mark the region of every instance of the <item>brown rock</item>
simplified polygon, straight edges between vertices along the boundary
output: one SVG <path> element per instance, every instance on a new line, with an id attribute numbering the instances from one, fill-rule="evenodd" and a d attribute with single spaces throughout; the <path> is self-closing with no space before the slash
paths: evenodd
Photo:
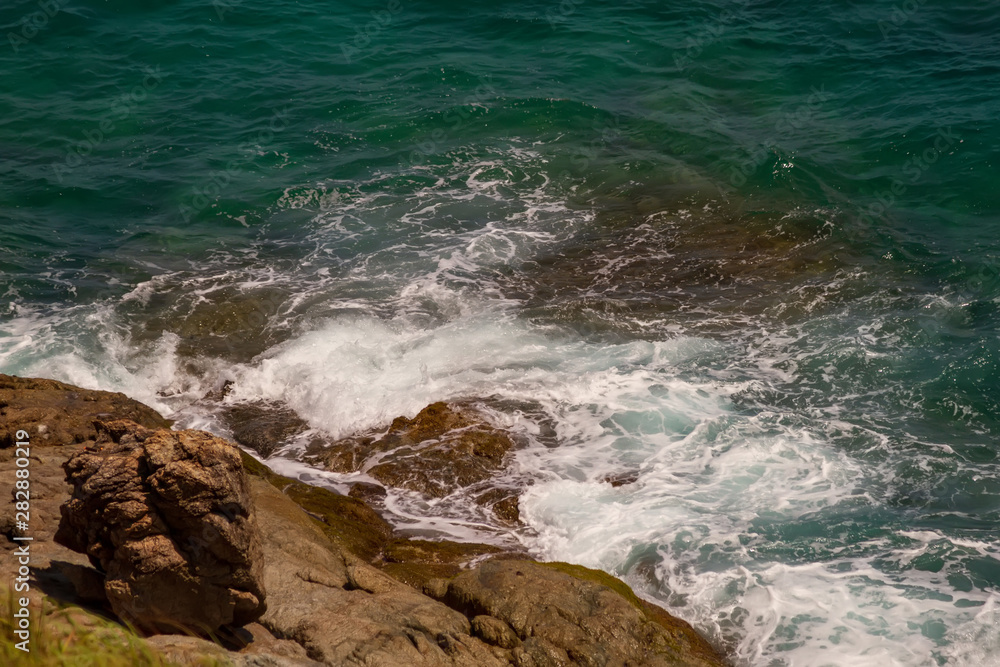
<path id="1" fill-rule="evenodd" d="M 0 482 L 4 492 L 0 498 L 0 530 L 7 538 L 0 538 L 0 582 L 13 582 L 19 564 L 12 552 L 24 543 L 10 540 L 15 534 L 26 534 L 32 537 L 31 548 L 31 588 L 56 596 L 75 596 L 75 583 L 80 583 L 86 595 L 96 594 L 84 580 L 85 574 L 80 574 L 80 578 L 67 577 L 66 568 L 86 569 L 97 576 L 86 557 L 53 542 L 53 537 L 60 520 L 60 506 L 70 498 L 72 488 L 66 481 L 62 465 L 74 455 L 84 450 L 85 446 L 80 444 L 41 448 L 31 447 L 30 469 L 30 527 L 28 531 L 18 531 L 15 526 L 15 490 L 12 483 Z M 0 480 L 14 480 L 17 468 L 14 457 L 15 449 L 0 449 Z M 5 517 L 10 519 L 10 526 L 3 527 Z M 103 597 L 103 577 L 100 577 L 102 590 L 99 597 Z M 38 457 L 35 452 L 45 452 L 44 456 Z"/>
<path id="2" fill-rule="evenodd" d="M 294 664 L 305 664 L 317 666 L 321 663 L 310 660 L 304 648 L 300 645 L 290 640 L 278 639 L 263 626 L 255 622 L 240 629 L 240 633 L 245 633 L 248 637 L 246 644 L 239 652 L 246 655 L 266 655 L 273 658 L 277 657 L 290 661 Z"/>
<path id="3" fill-rule="evenodd" d="M 257 619 L 265 609 L 260 542 L 241 458 L 236 446 L 201 431 L 149 430 L 131 422 L 117 421 L 96 424 L 103 435 L 99 445 L 85 450 L 65 463 L 67 479 L 74 487 L 72 498 L 63 507 L 56 542 L 88 555 L 92 564 L 105 574 L 105 590 L 113 610 L 120 617 L 147 631 L 162 632 L 185 628 L 198 631 L 213 631 L 223 625 L 241 625 Z"/>
<path id="4" fill-rule="evenodd" d="M 631 471 L 629 472 L 625 472 L 606 475 L 601 481 L 608 483 L 613 487 L 616 488 L 634 483 L 639 480 L 639 471 Z"/>
<path id="5" fill-rule="evenodd" d="M 509 524 L 520 524 L 519 498 L 515 490 L 502 488 L 494 488 L 476 497 L 476 502 L 491 509 L 494 515 L 503 522 Z"/>
<path id="6" fill-rule="evenodd" d="M 519 265 L 518 270 L 498 276 L 500 291 L 521 301 L 522 317 L 576 330 L 588 335 L 621 336 L 655 340 L 675 327 L 710 335 L 719 335 L 721 321 L 732 327 L 729 317 L 789 320 L 806 315 L 816 317 L 813 302 L 805 312 L 786 298 L 791 285 L 807 290 L 810 283 L 826 284 L 849 256 L 828 242 L 829 233 L 819 218 L 803 215 L 788 221 L 785 203 L 754 198 L 753 211 L 744 211 L 719 201 L 694 205 L 695 200 L 655 191 L 644 197 L 630 186 L 629 191 L 595 204 L 596 219 L 589 232 Z"/>
<path id="7" fill-rule="evenodd" d="M 76 444 L 94 439 L 93 420 L 98 419 L 127 419 L 150 428 L 169 428 L 170 422 L 150 408 L 119 393 L 88 390 L 48 379 L 24 378 L 0 374 L 0 448 L 11 447 L 16 440 L 15 435 L 19 429 L 29 433 L 31 446 Z"/>
<path id="8" fill-rule="evenodd" d="M 321 667 L 321 664 L 309 659 L 303 650 L 292 642 L 272 642 L 265 647 L 257 646 L 257 642 L 237 653 L 227 650 L 218 644 L 198 637 L 179 635 L 158 635 L 145 639 L 144 644 L 167 661 L 169 665 L 200 667 L 207 665 L 216 665 L 230 667 Z M 299 651 L 290 651 L 284 648 L 289 644 L 298 647 Z"/>
<path id="9" fill-rule="evenodd" d="M 234 287 L 222 287 L 207 295 L 193 295 L 179 284 L 173 286 L 161 283 L 150 299 L 148 307 L 132 311 L 131 317 L 141 320 L 143 325 L 137 335 L 148 342 L 155 341 L 168 331 L 180 335 L 177 352 L 182 358 L 203 357 L 219 357 L 237 362 L 246 362 L 282 341 L 285 336 L 282 328 L 270 326 L 273 319 L 287 305 L 288 293 L 271 287 L 260 287 L 250 290 Z M 163 315 L 149 317 L 155 311 Z"/>
<path id="10" fill-rule="evenodd" d="M 269 592 L 268 610 L 259 622 L 277 637 L 291 639 L 305 647 L 310 658 L 328 665 L 404 665 L 418 667 L 470 666 L 498 667 L 511 665 L 506 653 L 473 637 L 467 617 L 393 579 L 332 542 L 323 527 L 277 489 L 260 478 L 251 479 L 251 490 L 258 513 L 264 550 L 265 584 Z"/>
<path id="11" fill-rule="evenodd" d="M 725 661 L 687 624 L 638 599 L 625 584 L 607 574 L 572 565 L 493 560 L 459 575 L 450 581 L 442 601 L 472 617 L 489 616 L 506 623 L 521 642 L 514 656 L 527 664 L 542 665 L 682 665 L 702 667 L 721 667 Z M 500 626 L 482 620 L 479 627 L 486 635 L 499 630 Z"/>
<path id="12" fill-rule="evenodd" d="M 298 482 L 294 482 L 283 487 L 284 492 L 289 498 L 323 524 L 323 530 L 332 541 L 365 560 L 370 561 L 379 559 L 385 547 L 392 538 L 393 529 L 380 515 L 363 502 L 357 499 L 341 495 L 327 489 Z"/>
<path id="13" fill-rule="evenodd" d="M 105 423 L 101 447 L 65 446 L 32 459 L 32 586 L 46 595 L 72 593 L 70 581 L 97 598 L 93 584 L 118 566 L 123 583 L 142 600 L 157 601 L 167 595 L 216 615 L 227 598 L 235 617 L 240 596 L 251 589 L 237 585 L 241 564 L 225 558 L 241 553 L 236 538 L 242 525 L 256 519 L 259 532 L 260 579 L 269 592 L 268 609 L 259 622 L 227 635 L 242 640 L 238 653 L 196 638 L 160 635 L 147 643 L 152 650 L 180 664 L 199 664 L 207 659 L 235 665 L 398 665 L 466 667 L 569 665 L 721 665 L 725 663 L 683 622 L 640 600 L 622 582 L 606 574 L 567 564 L 537 564 L 526 560 L 480 563 L 484 557 L 502 558 L 495 547 L 402 539 L 363 501 L 282 477 L 230 444 L 199 432 L 148 431 L 131 424 Z M 62 541 L 84 549 L 102 572 L 82 567 L 87 559 L 51 541 L 61 502 L 70 516 L 60 530 Z M 241 476 L 243 487 L 235 510 L 226 499 L 233 475 Z M 13 470 L 12 450 L 0 450 L 0 478 Z M 165 564 L 176 569 L 147 573 L 135 564 Z M 498 491 L 482 500 L 494 508 L 508 497 Z M 215 527 L 217 540 L 191 529 L 196 525 Z M 0 559 L 0 572 L 8 572 L 13 558 Z M 232 471 L 234 457 L 251 476 Z M 395 422 L 400 432 L 414 419 Z M 434 437 L 416 446 L 435 447 Z"/>
<path id="14" fill-rule="evenodd" d="M 380 485 L 364 482 L 359 482 L 352 485 L 348 494 L 351 497 L 367 502 L 371 502 L 375 500 L 380 500 L 386 497 L 387 493 L 386 489 Z"/>
<path id="15" fill-rule="evenodd" d="M 105 588 L 105 577 L 98 571 L 92 567 L 87 567 L 69 563 L 59 563 L 58 566 L 62 573 L 73 587 L 78 597 L 81 601 L 104 606 L 109 605 Z"/>
<path id="16" fill-rule="evenodd" d="M 482 615 L 473 617 L 471 627 L 474 635 L 480 638 L 487 643 L 509 649 L 516 648 L 521 643 L 517 636 L 507 623 L 491 616 Z"/>
<path id="17" fill-rule="evenodd" d="M 376 565 L 397 579 L 421 590 L 430 580 L 451 577 L 468 568 L 470 562 L 486 557 L 500 555 L 503 551 L 497 546 L 473 543 L 459 543 L 447 541 L 430 541 L 411 539 L 398 539 L 387 545 L 384 554 L 384 561 Z"/>
<path id="18" fill-rule="evenodd" d="M 236 442 L 259 453 L 262 457 L 267 458 L 277 449 L 308 429 L 308 424 L 286 405 L 259 401 L 225 406 L 221 413 L 222 419 L 232 432 Z"/>
<path id="19" fill-rule="evenodd" d="M 443 497 L 458 489 L 488 480 L 504 466 L 506 454 L 515 448 L 515 441 L 506 433 L 493 427 L 471 407 L 440 402 L 429 405 L 412 419 L 401 417 L 394 420 L 384 435 L 371 433 L 340 440 L 321 451 L 312 450 L 329 471 L 352 472 L 360 469 L 376 455 L 379 461 L 367 469 L 368 474 L 387 485 L 416 491 L 432 497 Z"/>

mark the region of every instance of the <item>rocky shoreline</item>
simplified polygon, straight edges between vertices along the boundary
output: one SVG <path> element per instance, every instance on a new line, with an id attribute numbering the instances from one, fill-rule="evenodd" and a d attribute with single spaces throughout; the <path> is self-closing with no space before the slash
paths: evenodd
<path id="1" fill-rule="evenodd" d="M 14 432 L 24 430 L 31 435 L 32 543 L 31 596 L 38 610 L 62 606 L 82 618 L 101 615 L 126 620 L 145 634 L 144 644 L 171 664 L 293 665 L 445 665 L 542 667 L 552 665 L 726 665 L 726 659 L 684 622 L 636 596 L 622 581 L 604 573 L 565 563 L 540 563 L 494 546 L 401 538 L 364 498 L 379 491 L 356 486 L 349 497 L 278 475 L 232 443 L 200 431 L 168 431 L 170 423 L 151 409 L 121 394 L 87 390 L 53 381 L 0 375 L 0 479 L 14 479 Z M 385 433 L 356 435 L 346 446 L 312 453 L 333 470 L 355 470 L 366 458 L 392 450 L 400 461 L 419 459 L 427 466 L 409 469 L 386 460 L 376 480 L 433 495 L 444 492 L 439 479 L 425 472 L 448 464 L 453 485 L 483 484 L 516 443 L 465 407 L 434 403 L 413 419 L 397 419 Z M 13 495 L 0 509 L 3 586 L 15 579 Z M 483 500 L 501 520 L 516 521 L 516 496 L 488 489 Z M 251 414 L 231 416 L 243 439 L 254 439 Z"/>

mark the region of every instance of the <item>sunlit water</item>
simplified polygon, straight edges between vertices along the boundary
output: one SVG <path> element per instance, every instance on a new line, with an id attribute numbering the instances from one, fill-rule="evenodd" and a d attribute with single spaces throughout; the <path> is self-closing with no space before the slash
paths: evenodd
<path id="1" fill-rule="evenodd" d="M 998 436 L 1000 412 L 997 146 L 998 9 L 875 4 L 699 3 L 672 10 L 653 3 L 517 3 L 475 10 L 431 2 L 311 9 L 292 3 L 128 3 L 69 2 L 25 43 L 0 53 L 7 84 L 0 98 L 0 256 L 6 305 L 0 328 L 0 371 L 128 392 L 187 426 L 225 432 L 207 393 L 232 380 L 227 402 L 267 398 L 288 404 L 318 432 L 335 437 L 375 427 L 439 400 L 469 399 L 527 443 L 498 482 L 521 489 L 522 529 L 504 528 L 461 492 L 436 502 L 393 491 L 384 504 L 391 520 L 410 531 L 521 546 L 537 555 L 605 569 L 690 622 L 748 666 L 1000 665 Z M 293 442 L 273 466 L 342 491 L 355 478 L 308 469 Z M 37 5 L 19 2 L 0 10 L 0 22 L 17 35 Z"/>

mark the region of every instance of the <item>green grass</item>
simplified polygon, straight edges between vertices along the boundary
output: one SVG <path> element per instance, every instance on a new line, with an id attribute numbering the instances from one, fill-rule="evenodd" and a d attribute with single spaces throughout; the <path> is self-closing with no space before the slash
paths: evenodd
<path id="1" fill-rule="evenodd" d="M 36 604 L 31 605 L 29 653 L 25 653 L 14 646 L 20 639 L 14 636 L 14 612 L 18 609 L 17 598 L 21 595 L 0 587 L 0 636 L 0 664 L 13 666 L 68 667 L 174 667 L 174 663 L 168 661 L 151 649 L 141 637 L 127 627 L 76 606 L 58 606 L 46 599 L 40 607 Z M 208 657 L 195 663 L 198 667 L 213 667 L 229 664 Z"/>

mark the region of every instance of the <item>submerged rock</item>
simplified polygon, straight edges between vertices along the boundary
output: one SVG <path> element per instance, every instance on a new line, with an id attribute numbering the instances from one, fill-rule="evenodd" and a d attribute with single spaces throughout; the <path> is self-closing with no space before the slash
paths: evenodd
<path id="1" fill-rule="evenodd" d="M 246 362 L 284 340 L 289 328 L 280 326 L 280 322 L 287 314 L 288 294 L 282 290 L 264 286 L 248 290 L 237 286 L 219 286 L 209 291 L 191 291 L 184 281 L 166 283 L 159 282 L 144 304 L 137 300 L 123 305 L 127 315 L 143 324 L 138 329 L 138 343 L 153 343 L 169 332 L 178 336 L 177 354 L 183 359 L 188 360 L 207 357 L 217 357 L 240 363 Z"/>
<path id="2" fill-rule="evenodd" d="M 74 456 L 64 464 L 67 479 L 73 486 L 72 497 L 62 507 L 62 518 L 54 540 L 70 549 L 87 554 L 92 564 L 104 574 L 107 599 L 117 616 L 149 632 L 171 632 L 182 628 L 209 633 L 224 625 L 242 625 L 257 619 L 265 610 L 260 539 L 239 451 L 230 443 L 203 432 L 150 430 L 130 421 L 98 422 L 99 444 Z"/>
<path id="3" fill-rule="evenodd" d="M 312 455 L 329 470 L 337 472 L 353 472 L 363 469 L 372 477 L 386 485 L 416 491 L 431 497 L 443 497 L 456 490 L 489 480 L 503 468 L 506 455 L 517 446 L 511 435 L 492 426 L 471 407 L 438 402 L 428 406 L 411 419 L 400 417 L 394 420 L 385 433 L 373 432 L 340 440 L 322 448 L 313 448 Z"/>
<path id="4" fill-rule="evenodd" d="M 494 488 L 476 497 L 476 502 L 481 505 L 490 509 L 495 517 L 504 523 L 512 525 L 520 523 L 519 496 L 515 490 L 503 488 Z"/>
<path id="5" fill-rule="evenodd" d="M 609 474 L 603 477 L 601 481 L 608 483 L 615 488 L 632 484 L 638 481 L 640 475 L 639 471 L 627 471 L 629 472 L 624 472 Z"/>
<path id="6" fill-rule="evenodd" d="M 781 202 L 758 202 L 754 210 L 739 210 L 714 202 L 641 195 L 629 192 L 597 204 L 595 221 L 572 239 L 520 264 L 517 271 L 500 272 L 497 277 L 502 293 L 523 303 L 522 315 L 540 323 L 565 327 L 585 335 L 615 340 L 660 340 L 682 328 L 690 335 L 716 336 L 732 330 L 735 323 L 745 323 L 748 317 L 774 317 L 784 322 L 814 313 L 836 272 L 844 266 L 844 248 L 831 240 L 831 225 L 823 213 L 790 210 Z"/>

